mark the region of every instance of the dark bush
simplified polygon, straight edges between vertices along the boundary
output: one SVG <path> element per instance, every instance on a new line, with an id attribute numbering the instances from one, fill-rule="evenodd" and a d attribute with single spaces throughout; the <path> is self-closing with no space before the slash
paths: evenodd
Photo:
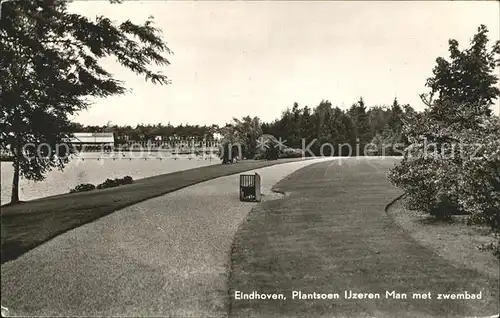
<path id="1" fill-rule="evenodd" d="M 456 212 L 457 208 L 455 204 L 453 204 L 450 198 L 446 196 L 442 195 L 437 201 L 437 204 L 433 207 L 430 210 L 430 215 L 434 216 L 436 219 L 443 220 L 450 220 L 452 215 L 457 214 Z"/>
<path id="2" fill-rule="evenodd" d="M 279 157 L 279 150 L 273 145 L 266 149 L 265 156 L 266 160 L 277 160 Z"/>
<path id="3" fill-rule="evenodd" d="M 461 209 L 459 204 L 457 198 L 450 197 L 449 195 L 442 195 L 437 198 L 434 208 L 433 206 L 429 212 L 433 216 L 437 219 L 446 220 L 450 220 L 452 216 L 457 215 L 471 215 L 471 213 Z"/>
<path id="4" fill-rule="evenodd" d="M 93 190 L 96 188 L 95 185 L 86 183 L 88 184 L 82 184 L 78 185 L 73 189 L 70 190 L 70 193 L 84 192 Z"/>
<path id="5" fill-rule="evenodd" d="M 118 186 L 117 182 L 114 181 L 116 180 L 110 179 L 106 179 L 104 182 L 98 185 L 97 184 L 97 189 L 102 189 L 114 187 Z"/>
<path id="6" fill-rule="evenodd" d="M 122 179 L 123 181 L 122 185 L 123 184 L 132 184 L 133 182 L 133 178 L 129 176 L 126 176 Z"/>
<path id="7" fill-rule="evenodd" d="M 97 189 L 103 189 L 115 187 L 122 185 L 131 184 L 133 183 L 133 179 L 129 176 L 127 176 L 121 179 L 118 178 L 114 179 L 107 179 L 102 183 L 97 186 Z"/>

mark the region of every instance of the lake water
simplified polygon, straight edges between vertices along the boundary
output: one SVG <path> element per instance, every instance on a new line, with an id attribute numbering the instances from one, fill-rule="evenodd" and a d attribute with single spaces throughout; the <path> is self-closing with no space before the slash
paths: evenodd
<path id="1" fill-rule="evenodd" d="M 131 176 L 134 180 L 147 177 L 221 163 L 219 159 L 215 157 L 211 160 L 205 160 L 201 157 L 193 158 L 189 161 L 188 156 L 179 156 L 176 161 L 171 157 L 163 157 L 161 161 L 155 155 L 146 158 L 149 160 L 144 160 L 144 155 L 140 158 L 133 158 L 131 159 L 127 156 L 114 160 L 107 156 L 102 156 L 98 153 L 85 153 L 80 155 L 79 159 L 74 159 L 67 164 L 62 172 L 56 169 L 48 173 L 45 180 L 41 182 L 35 182 L 21 179 L 19 188 L 20 200 L 26 201 L 48 196 L 66 193 L 77 185 L 83 183 L 91 183 L 95 185 L 102 183 L 105 179 L 122 178 L 127 175 Z M 12 185 L 13 169 L 11 162 L 1 162 L 1 193 L 0 204 L 4 204 L 10 202 L 11 189 Z"/>

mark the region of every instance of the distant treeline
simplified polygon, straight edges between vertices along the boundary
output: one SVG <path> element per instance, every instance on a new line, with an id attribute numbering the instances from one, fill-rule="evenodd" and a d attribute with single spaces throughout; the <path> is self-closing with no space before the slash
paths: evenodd
<path id="1" fill-rule="evenodd" d="M 368 144 L 372 142 L 380 147 L 383 143 L 387 146 L 406 142 L 402 134 L 403 118 L 414 111 L 409 105 L 400 105 L 396 98 L 390 106 L 386 105 L 367 107 L 362 97 L 359 101 L 346 110 L 335 107 L 327 100 L 323 100 L 319 105 L 312 109 L 307 106 L 301 108 L 297 103 L 283 112 L 281 118 L 269 123 L 262 123 L 262 133 L 282 137 L 288 147 L 303 149 L 316 139 L 316 141 L 310 148 L 316 155 L 320 154 L 321 145 L 331 144 L 337 152 L 339 145 L 348 144 L 354 148 L 358 143 L 361 150 Z M 347 155 L 343 153 L 326 153 L 322 155 Z M 388 155 L 392 150 L 388 149 Z"/>
<path id="2" fill-rule="evenodd" d="M 205 126 L 182 124 L 177 126 L 173 126 L 169 123 L 165 125 L 161 123 L 154 125 L 147 124 L 149 125 L 140 124 L 133 127 L 129 125 L 125 126 L 112 125 L 98 126 L 87 126 L 77 123 L 72 123 L 72 132 L 114 132 L 116 142 L 119 143 L 126 141 L 126 136 L 128 136 L 129 140 L 138 141 L 143 141 L 154 140 L 156 136 L 168 136 L 191 137 L 198 139 L 206 138 L 208 140 L 213 139 L 215 134 L 219 129 L 218 125 Z"/>
<path id="3" fill-rule="evenodd" d="M 385 144 L 390 145 L 404 141 L 401 131 L 403 118 L 410 112 L 415 112 L 409 105 L 400 105 L 396 98 L 391 105 L 367 107 L 365 101 L 361 98 L 348 109 L 342 109 L 334 106 L 327 100 L 323 100 L 315 107 L 301 107 L 296 103 L 282 112 L 281 118 L 268 123 L 259 121 L 260 128 L 263 134 L 270 134 L 284 141 L 287 147 L 302 149 L 304 145 L 308 146 L 313 140 L 317 140 L 309 149 L 319 156 L 321 145 L 329 143 L 336 149 L 339 144 L 350 144 L 353 148 L 359 145 L 361 150 L 365 145 L 372 142 L 378 145 Z M 206 126 L 183 124 L 174 126 L 169 123 L 165 125 L 161 123 L 154 125 L 139 124 L 134 127 L 113 125 L 99 126 L 85 126 L 75 122 L 72 127 L 73 132 L 114 132 L 117 143 L 124 141 L 127 135 L 129 140 L 140 141 L 154 140 L 156 136 L 174 136 L 213 139 L 215 134 L 220 133 L 224 135 L 224 128 L 217 125 Z M 328 153 L 325 155 L 338 155 L 338 153 Z"/>

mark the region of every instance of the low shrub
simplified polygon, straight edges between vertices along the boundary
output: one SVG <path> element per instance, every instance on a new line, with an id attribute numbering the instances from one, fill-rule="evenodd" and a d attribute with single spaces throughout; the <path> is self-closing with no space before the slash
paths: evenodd
<path id="1" fill-rule="evenodd" d="M 83 184 L 80 184 L 78 185 L 74 188 L 70 190 L 70 193 L 84 192 L 93 190 L 96 188 L 95 185 L 87 183 Z"/>
<path id="2" fill-rule="evenodd" d="M 70 190 L 70 193 L 73 193 L 89 191 L 96 189 L 103 189 L 115 187 L 122 185 L 132 184 L 133 182 L 133 178 L 129 176 L 125 176 L 124 178 L 108 179 L 107 179 L 102 183 L 96 186 L 92 184 L 87 183 L 85 184 L 81 184 Z"/>
<path id="3" fill-rule="evenodd" d="M 275 160 L 279 158 L 298 158 L 302 157 L 303 153 L 300 149 L 291 148 L 287 148 L 279 150 L 275 148 L 269 147 L 264 151 L 260 151 L 255 154 L 254 159 L 257 160 L 265 160 L 263 159 L 271 160 Z"/>
<path id="4" fill-rule="evenodd" d="M 281 149 L 279 157 L 282 158 L 299 158 L 303 156 L 302 150 L 298 149 L 291 148 Z"/>
<path id="5" fill-rule="evenodd" d="M 115 180 L 111 179 L 106 179 L 104 182 L 98 185 L 97 184 L 97 189 L 103 189 L 108 188 L 115 187 L 119 185 Z"/>
<path id="6" fill-rule="evenodd" d="M 269 147 L 262 151 L 262 150 L 256 153 L 253 158 L 255 159 L 253 160 L 276 160 L 279 158 L 281 158 L 279 150 L 273 146 L 269 146 Z"/>
<path id="7" fill-rule="evenodd" d="M 126 177 L 119 179 L 121 178 L 111 179 L 107 179 L 102 183 L 97 186 L 97 189 L 103 189 L 110 188 L 133 183 L 133 179 L 129 176 L 126 176 Z"/>
<path id="8" fill-rule="evenodd" d="M 254 159 L 255 160 L 261 160 L 265 159 L 265 152 L 259 152 L 255 154 Z"/>
<path id="9" fill-rule="evenodd" d="M 125 176 L 122 180 L 124 181 L 122 181 L 123 183 L 121 184 L 132 184 L 133 182 L 133 178 L 129 176 Z"/>

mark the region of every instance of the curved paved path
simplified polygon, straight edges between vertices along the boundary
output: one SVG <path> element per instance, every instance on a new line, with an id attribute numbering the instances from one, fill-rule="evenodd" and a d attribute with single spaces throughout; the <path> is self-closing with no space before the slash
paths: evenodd
<path id="1" fill-rule="evenodd" d="M 227 276 L 231 242 L 238 227 L 255 204 L 240 202 L 238 196 L 239 175 L 232 175 L 197 184 L 126 208 L 63 234 L 28 252 L 17 259 L 2 265 L 2 305 L 8 307 L 13 315 L 60 316 L 153 316 L 194 317 L 227 316 Z M 271 186 L 295 170 L 323 159 L 317 159 L 283 164 L 256 170 L 261 174 L 263 193 L 272 198 L 278 195 L 269 193 Z"/>
<path id="2" fill-rule="evenodd" d="M 233 248 L 230 287 L 232 317 L 456 317 L 488 316 L 498 313 L 498 282 L 467 269 L 455 267 L 429 250 L 417 244 L 384 213 L 384 205 L 400 193 L 385 180 L 385 174 L 395 160 L 376 160 L 351 158 L 316 164 L 297 171 L 280 182 L 276 187 L 288 193 L 284 199 L 266 202 L 258 206 L 249 214 L 248 219 L 238 230 Z M 283 293 L 287 300 L 235 300 L 234 291 L 266 293 Z M 340 293 L 340 300 L 291 300 L 292 290 L 310 293 Z M 437 293 L 482 292 L 483 300 L 437 300 Z M 380 293 L 383 299 L 363 300 L 344 299 L 344 290 L 366 293 Z M 386 290 L 409 294 L 408 299 L 384 299 Z M 431 300 L 411 300 L 413 292 L 423 293 L 432 292 Z"/>

